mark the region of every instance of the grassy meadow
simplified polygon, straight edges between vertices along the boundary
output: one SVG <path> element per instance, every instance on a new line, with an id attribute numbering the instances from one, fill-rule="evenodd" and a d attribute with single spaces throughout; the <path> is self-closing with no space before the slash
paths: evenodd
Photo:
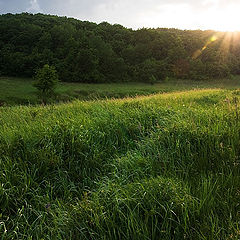
<path id="1" fill-rule="evenodd" d="M 90 100 L 103 99 L 116 98 L 133 97 L 154 94 L 198 89 L 215 88 L 230 89 L 232 90 L 240 87 L 240 77 L 238 76 L 229 79 L 197 81 L 185 80 L 172 80 L 165 82 L 157 83 L 153 85 L 145 83 L 124 83 L 94 84 L 72 83 L 61 82 L 57 87 L 56 91 L 56 95 L 52 101 L 53 103 L 58 102 L 67 102 L 75 99 L 84 100 Z M 37 96 L 37 92 L 33 85 L 34 80 L 26 78 L 20 78 L 0 77 L 0 105 L 6 106 L 21 105 L 33 105 L 41 103 Z"/>
<path id="2" fill-rule="evenodd" d="M 184 90 L 185 86 L 170 85 L 166 83 L 163 89 L 159 83 L 153 86 L 138 84 L 134 89 L 139 92 L 147 86 L 150 91 L 180 91 L 132 98 L 85 101 L 76 100 L 68 103 L 44 106 L 18 106 L 0 107 L 0 239 L 52 239 L 197 239 L 240 239 L 240 233 L 240 120 L 240 92 L 233 83 L 224 89 L 204 89 Z M 129 86 L 117 85 L 111 92 L 131 92 Z M 107 85 L 91 86 L 92 90 L 102 92 L 109 91 Z M 76 89 L 74 83 L 61 86 L 62 92 L 72 91 Z M 78 85 L 82 92 L 91 85 Z M 30 87 L 26 91 L 32 96 Z M 195 88 L 194 84 L 188 88 Z"/>

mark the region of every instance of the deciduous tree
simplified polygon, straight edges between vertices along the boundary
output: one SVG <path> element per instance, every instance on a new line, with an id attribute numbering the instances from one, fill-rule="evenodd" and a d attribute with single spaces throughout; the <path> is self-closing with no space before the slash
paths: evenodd
<path id="1" fill-rule="evenodd" d="M 36 82 L 34 83 L 34 87 L 36 87 L 38 91 L 39 96 L 44 104 L 46 104 L 48 99 L 52 97 L 53 97 L 55 88 L 59 81 L 57 71 L 56 73 L 55 67 L 45 64 L 42 68 L 37 71 L 35 78 Z"/>

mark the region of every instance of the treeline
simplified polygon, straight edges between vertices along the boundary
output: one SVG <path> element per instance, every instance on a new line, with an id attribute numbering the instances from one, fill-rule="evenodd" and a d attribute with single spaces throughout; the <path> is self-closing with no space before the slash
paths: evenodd
<path id="1" fill-rule="evenodd" d="M 135 31 L 119 25 L 112 25 L 105 22 L 99 24 L 63 17 L 39 14 L 22 13 L 14 15 L 10 14 L 0 15 L 0 75 L 32 77 L 36 70 L 45 64 L 54 65 L 62 81 L 91 83 L 129 81 L 142 81 L 146 82 L 161 81 L 171 78 L 189 78 L 194 79 L 221 78 L 240 73 L 240 33 L 227 33 L 211 31 L 193 31 L 173 29 L 142 29 Z"/>

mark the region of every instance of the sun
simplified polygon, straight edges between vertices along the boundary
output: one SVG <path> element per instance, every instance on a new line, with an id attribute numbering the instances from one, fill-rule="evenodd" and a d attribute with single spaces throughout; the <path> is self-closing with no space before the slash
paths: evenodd
<path id="1" fill-rule="evenodd" d="M 240 31 L 240 26 L 239 22 L 236 18 L 236 16 L 237 14 L 235 9 L 232 9 L 232 10 L 225 13 L 225 15 L 223 15 L 219 16 L 220 22 L 219 30 L 224 31 L 229 31 L 231 32 Z M 221 16 L 221 20 L 220 18 Z"/>
<path id="2" fill-rule="evenodd" d="M 227 32 L 231 32 L 240 31 L 240 23 L 238 19 L 240 9 L 240 5 L 234 4 L 230 4 L 225 6 L 220 6 L 217 8 L 211 9 L 208 11 L 206 11 L 206 14 L 205 19 L 209 22 L 207 23 L 206 21 L 206 26 L 208 23 L 210 27 L 215 30 Z"/>
<path id="3" fill-rule="evenodd" d="M 141 13 L 137 19 L 138 23 L 143 26 L 151 28 L 153 27 L 157 28 L 160 27 L 171 28 L 175 28 L 187 30 L 194 30 L 198 29 L 203 30 L 214 30 L 224 32 L 229 32 L 240 31 L 240 23 L 239 19 L 240 7 L 240 0 L 207 0 L 199 1 L 197 8 L 194 4 L 187 3 L 188 1 L 179 0 L 179 3 L 168 3 L 156 5 L 155 9 L 145 11 Z"/>

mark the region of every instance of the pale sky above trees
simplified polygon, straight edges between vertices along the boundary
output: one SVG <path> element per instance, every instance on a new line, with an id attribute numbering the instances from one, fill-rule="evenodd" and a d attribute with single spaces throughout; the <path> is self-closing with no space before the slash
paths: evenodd
<path id="1" fill-rule="evenodd" d="M 19 13 L 24 12 L 41 13 L 72 17 L 82 20 L 86 20 L 99 23 L 103 21 L 106 21 L 113 24 L 116 23 L 135 29 L 145 27 L 164 27 L 186 29 L 206 29 L 227 30 L 231 31 L 236 30 L 240 30 L 240 25 L 238 22 L 238 14 L 240 11 L 240 0 L 175 0 L 92 0 L 8 0 L 0 0 L 0 13 Z"/>

